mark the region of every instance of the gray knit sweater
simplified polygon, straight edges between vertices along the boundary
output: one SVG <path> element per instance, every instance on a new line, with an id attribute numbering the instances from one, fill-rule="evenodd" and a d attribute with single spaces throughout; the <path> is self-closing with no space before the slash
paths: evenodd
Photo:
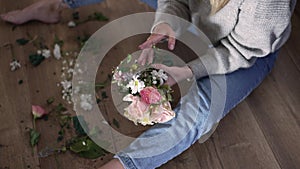
<path id="1" fill-rule="evenodd" d="M 297 0 L 230 0 L 220 11 L 213 15 L 210 15 L 210 5 L 209 0 L 158 0 L 158 7 L 157 11 L 178 16 L 190 21 L 197 26 L 205 33 L 214 45 L 216 50 L 211 51 L 188 64 L 198 79 L 209 74 L 224 74 L 232 72 L 240 68 L 246 68 L 251 66 L 255 61 L 257 57 L 263 57 L 279 49 L 286 41 L 290 35 L 291 29 L 290 19 Z M 157 15 L 155 22 L 170 22 Z"/>

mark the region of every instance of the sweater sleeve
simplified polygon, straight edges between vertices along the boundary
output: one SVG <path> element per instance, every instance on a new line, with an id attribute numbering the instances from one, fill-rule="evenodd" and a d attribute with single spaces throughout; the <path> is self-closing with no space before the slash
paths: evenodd
<path id="1" fill-rule="evenodd" d="M 158 0 L 158 7 L 156 11 L 155 21 L 154 22 L 151 32 L 155 27 L 157 25 L 161 23 L 165 23 L 169 24 L 178 35 L 183 26 L 181 21 L 180 24 L 176 18 L 177 17 L 169 17 L 167 14 L 179 17 L 189 21 L 191 20 L 190 11 L 188 3 L 188 0 Z"/>
<path id="2" fill-rule="evenodd" d="M 293 7 L 292 1 L 288 0 L 276 1 L 267 1 L 259 0 L 256 2 L 250 0 L 243 3 L 239 9 L 238 19 L 235 27 L 228 35 L 219 41 L 218 45 L 208 51 L 204 56 L 200 56 L 200 58 L 188 63 L 189 66 L 193 71 L 196 78 L 200 78 L 204 76 L 216 74 L 224 74 L 232 72 L 240 68 L 246 68 L 252 66 L 257 57 L 263 57 L 277 50 L 285 43 L 289 36 L 291 29 L 290 20 Z M 254 2 L 257 5 L 253 5 Z"/>

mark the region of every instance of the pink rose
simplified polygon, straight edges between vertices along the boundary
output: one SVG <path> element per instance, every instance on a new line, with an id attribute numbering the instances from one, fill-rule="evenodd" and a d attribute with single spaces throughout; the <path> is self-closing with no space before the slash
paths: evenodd
<path id="1" fill-rule="evenodd" d="M 49 113 L 47 112 L 40 106 L 32 105 L 32 113 L 35 119 L 38 118 L 40 118 L 45 115 Z"/>
<path id="2" fill-rule="evenodd" d="M 175 112 L 173 111 L 172 110 L 171 106 L 169 102 L 165 102 L 155 107 L 151 114 L 151 121 L 158 123 L 163 123 L 168 121 L 174 118 L 175 116 Z"/>
<path id="3" fill-rule="evenodd" d="M 124 101 L 131 101 L 132 103 L 126 108 L 125 109 L 126 113 L 124 115 L 129 119 L 135 122 L 139 121 L 144 118 L 144 117 L 146 113 L 149 109 L 149 105 L 142 101 L 140 99 L 138 96 L 134 96 L 130 94 L 123 98 Z"/>
<path id="4" fill-rule="evenodd" d="M 140 91 L 141 100 L 146 103 L 149 104 L 156 104 L 160 102 L 161 98 L 161 96 L 157 89 L 152 87 L 145 87 L 144 89 Z"/>

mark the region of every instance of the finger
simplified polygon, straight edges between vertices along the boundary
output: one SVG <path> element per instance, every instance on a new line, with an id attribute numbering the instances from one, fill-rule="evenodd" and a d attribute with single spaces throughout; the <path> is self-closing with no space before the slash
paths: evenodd
<path id="1" fill-rule="evenodd" d="M 168 79 L 165 84 L 170 85 L 168 86 L 172 86 L 176 84 L 176 81 L 172 78 L 168 78 Z"/>
<path id="2" fill-rule="evenodd" d="M 144 66 L 146 62 L 147 54 L 146 50 L 143 50 L 140 56 L 137 61 L 140 65 Z"/>
<path id="3" fill-rule="evenodd" d="M 152 67 L 156 69 L 161 69 L 168 73 L 169 73 L 169 68 L 171 68 L 167 66 L 162 64 L 153 64 Z"/>
<path id="4" fill-rule="evenodd" d="M 168 47 L 170 50 L 174 50 L 175 46 L 176 40 L 174 36 L 170 36 L 168 39 Z"/>
<path id="5" fill-rule="evenodd" d="M 137 61 L 139 64 L 144 66 L 148 60 L 149 64 L 152 63 L 154 56 L 154 52 L 153 48 L 148 48 L 143 50 L 142 50 L 141 54 Z"/>
<path id="6" fill-rule="evenodd" d="M 151 47 L 151 49 L 147 54 L 148 64 L 152 64 L 153 63 L 154 55 L 154 51 Z"/>
<path id="7" fill-rule="evenodd" d="M 143 49 L 150 48 L 157 43 L 162 40 L 165 36 L 166 35 L 158 34 L 152 34 L 144 43 L 139 46 L 140 49 Z"/>

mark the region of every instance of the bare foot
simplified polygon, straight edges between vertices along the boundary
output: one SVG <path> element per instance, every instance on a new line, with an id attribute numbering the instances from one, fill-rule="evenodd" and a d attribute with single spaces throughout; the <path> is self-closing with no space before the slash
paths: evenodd
<path id="1" fill-rule="evenodd" d="M 2 19 L 8 22 L 19 25 L 27 22 L 33 20 L 37 20 L 46 23 L 57 23 L 60 19 L 60 13 L 63 8 L 67 8 L 67 6 L 61 1 L 63 0 L 42 0 L 38 2 L 31 5 L 27 7 L 22 10 L 17 10 L 9 12 L 5 14 L 0 15 Z"/>

